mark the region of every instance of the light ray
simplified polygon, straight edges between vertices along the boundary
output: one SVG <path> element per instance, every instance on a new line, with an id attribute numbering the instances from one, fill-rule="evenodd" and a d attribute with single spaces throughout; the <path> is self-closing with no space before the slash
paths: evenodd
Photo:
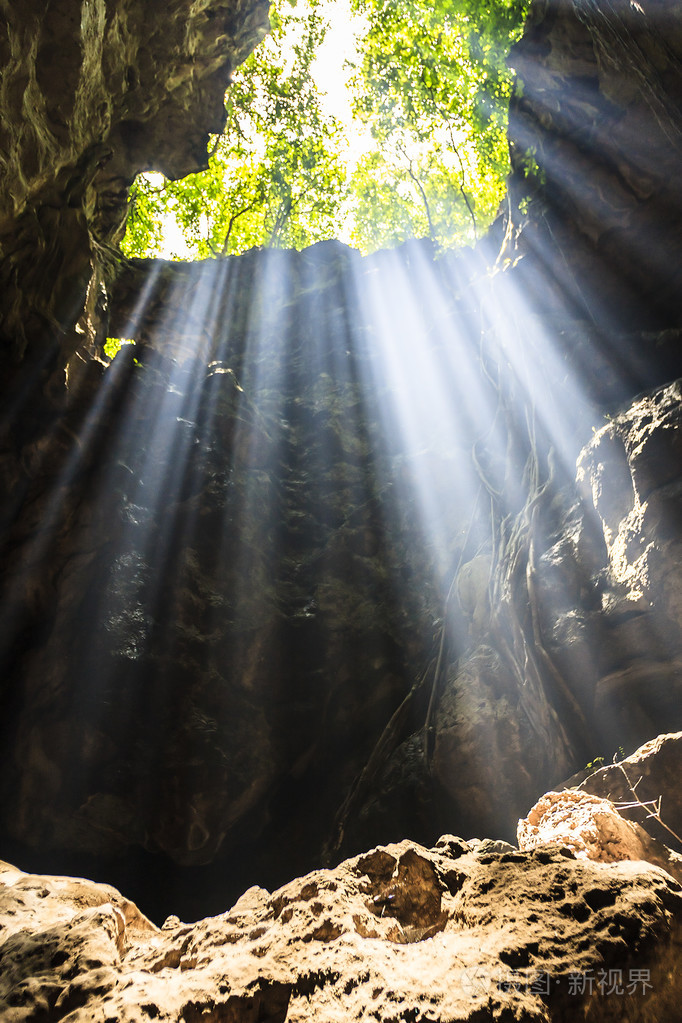
<path id="1" fill-rule="evenodd" d="M 578 120 L 590 88 L 580 81 L 562 106 L 561 130 L 573 143 L 549 151 L 544 171 L 549 205 L 525 236 L 523 260 L 506 271 L 487 266 L 481 253 L 435 258 L 431 245 L 419 242 L 365 259 L 328 242 L 299 253 L 268 250 L 171 272 L 159 314 L 161 266 L 153 262 L 121 334 L 139 341 L 137 349 L 117 356 L 94 391 L 83 385 L 84 412 L 65 441 L 66 417 L 27 473 L 50 480 L 41 494 L 19 493 L 9 515 L 33 514 L 35 525 L 15 565 L 0 610 L 6 657 L 19 644 L 31 587 L 73 517 L 96 550 L 106 547 L 103 565 L 82 570 L 93 599 L 83 598 L 84 627 L 70 626 L 80 645 L 69 652 L 68 670 L 77 679 L 67 697 L 56 685 L 48 698 L 74 720 L 125 738 L 132 792 L 110 783 L 122 806 L 144 806 L 157 845 L 185 863 L 210 861 L 230 827 L 260 805 L 263 817 L 288 813 L 280 792 L 322 767 L 332 775 L 343 742 L 370 756 L 386 720 L 428 676 L 432 693 L 409 726 L 422 736 L 425 759 L 439 699 L 447 688 L 473 720 L 485 680 L 461 672 L 475 646 L 496 644 L 511 694 L 498 694 L 501 705 L 523 716 L 537 776 L 567 767 L 572 751 L 606 733 L 601 724 L 587 720 L 585 691 L 603 675 L 598 636 L 585 624 L 584 693 L 571 666 L 564 670 L 552 612 L 537 605 L 538 547 L 554 542 L 563 488 L 574 488 L 575 460 L 599 418 L 592 380 L 595 350 L 611 375 L 610 394 L 626 394 L 649 380 L 645 363 L 623 352 L 598 281 L 579 280 L 560 248 L 562 221 L 574 209 L 599 237 L 628 206 L 630 193 L 624 184 L 615 210 L 599 196 L 598 159 L 607 173 L 641 124 L 626 124 L 615 141 L 599 128 L 586 141 Z M 556 582 L 554 601 L 581 616 L 581 589 L 601 600 L 592 578 Z M 344 693 L 379 678 L 385 689 L 367 697 L 367 721 L 344 720 Z M 236 743 L 231 720 L 244 711 L 272 762 Z M 483 748 L 497 726 L 488 716 L 480 736 L 466 735 L 485 787 L 494 788 Z M 87 792 L 86 753 L 74 750 L 73 790 Z M 602 531 L 605 546 L 618 531 L 587 509 L 581 527 Z M 393 673 L 400 629 L 409 633 L 410 661 Z M 665 623 L 648 607 L 652 631 L 667 654 Z M 665 269 L 654 244 L 642 257 L 654 277 Z M 316 737 L 314 744 L 287 727 L 299 713 Z M 86 514 L 68 504 L 74 489 L 92 503 Z M 13 415 L 33 399 L 27 382 L 10 410 Z M 462 593 L 467 579 L 481 584 L 478 603 Z M 371 651 L 347 649 L 358 636 L 371 638 Z M 206 794 L 211 772 L 221 779 L 213 803 Z M 361 621 L 379 608 L 389 625 Z M 67 603 L 53 627 L 55 635 L 74 606 Z M 531 146 L 531 129 L 521 126 L 518 144 Z M 584 348 L 571 351 L 570 330 L 580 334 Z M 96 820 L 96 808 L 87 802 L 77 811 Z M 655 156 L 636 173 L 654 173 Z M 247 762 L 235 763 L 234 744 Z M 147 727 L 143 745 L 134 730 Z"/>

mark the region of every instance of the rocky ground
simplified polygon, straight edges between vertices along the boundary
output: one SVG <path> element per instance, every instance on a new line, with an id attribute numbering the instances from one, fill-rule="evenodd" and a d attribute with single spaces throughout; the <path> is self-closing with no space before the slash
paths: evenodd
<path id="1" fill-rule="evenodd" d="M 260 251 L 194 265 L 119 257 L 129 189 L 138 171 L 155 169 L 175 178 L 206 166 L 208 138 L 225 124 L 224 93 L 232 71 L 267 31 L 264 0 L 69 0 L 3 3 L 12 28 L 0 36 L 0 145 L 5 173 L 0 175 L 0 482 L 0 855 L 33 867 L 49 848 L 75 871 L 111 877 L 115 857 L 121 886 L 157 910 L 169 885 L 157 879 L 160 854 L 179 872 L 211 866 L 230 891 L 212 881 L 184 916 L 214 912 L 253 881 L 237 872 L 244 861 L 272 888 L 319 862 L 409 834 L 429 847 L 443 830 L 513 836 L 517 818 L 545 791 L 599 753 L 631 750 L 662 730 L 682 728 L 682 546 L 679 542 L 682 416 L 680 318 L 682 15 L 672 0 L 577 5 L 536 1 L 509 61 L 520 77 L 509 107 L 511 175 L 505 217 L 475 249 L 441 255 L 425 240 L 364 258 L 332 240 L 302 252 Z M 106 367 L 106 337 L 137 340 Z M 548 467 L 558 439 L 571 448 L 562 470 Z M 518 495 L 518 483 L 534 476 L 536 493 Z M 501 523 L 516 536 L 516 551 L 503 545 Z M 434 401 L 436 379 L 447 382 L 446 402 Z M 566 397 L 571 376 L 581 382 L 579 397 Z M 452 413 L 456 437 L 442 432 Z"/>
<path id="2" fill-rule="evenodd" d="M 0 868 L 0 1017 L 5 1021 L 173 1021 L 177 1023 L 275 1023 L 279 1021 L 487 1021 L 678 1021 L 681 979 L 677 966 L 682 938 L 682 887 L 668 872 L 640 859 L 643 847 L 664 849 L 638 826 L 623 819 L 613 804 L 576 788 L 546 795 L 519 825 L 519 849 L 500 841 L 468 841 L 445 834 L 430 850 L 408 840 L 382 847 L 295 880 L 273 893 L 253 886 L 227 912 L 189 925 L 172 916 L 159 929 L 113 887 L 79 879 L 27 874 L 5 863 Z M 676 870 L 681 858 L 665 851 Z"/>

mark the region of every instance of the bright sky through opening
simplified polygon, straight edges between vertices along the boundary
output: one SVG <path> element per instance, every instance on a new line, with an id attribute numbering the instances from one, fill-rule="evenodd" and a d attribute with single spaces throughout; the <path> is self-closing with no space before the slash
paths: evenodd
<path id="1" fill-rule="evenodd" d="M 323 98 L 322 103 L 325 112 L 335 117 L 343 124 L 348 144 L 347 161 L 351 167 L 356 163 L 360 155 L 373 145 L 368 131 L 352 114 L 348 82 L 352 72 L 347 63 L 355 56 L 357 38 L 367 27 L 362 17 L 352 12 L 349 0 L 327 0 L 322 9 L 322 15 L 329 24 L 325 39 L 312 66 L 312 75 Z"/>
<path id="2" fill-rule="evenodd" d="M 325 0 L 320 9 L 322 17 L 329 25 L 325 38 L 311 67 L 312 75 L 320 93 L 323 112 L 336 118 L 343 126 L 346 145 L 341 155 L 350 174 L 363 154 L 374 146 L 369 130 L 352 114 L 349 84 L 352 70 L 348 65 L 356 55 L 356 40 L 367 27 L 363 18 L 351 10 L 350 0 Z M 194 259 L 194 255 L 173 215 L 168 213 L 164 219 L 164 241 L 158 255 L 162 258 Z M 350 242 L 346 226 L 342 219 L 338 226 L 337 239 L 344 242 Z M 148 175 L 159 185 L 163 182 L 163 176 L 159 174 Z M 296 36 L 290 33 L 288 43 L 292 50 Z"/>

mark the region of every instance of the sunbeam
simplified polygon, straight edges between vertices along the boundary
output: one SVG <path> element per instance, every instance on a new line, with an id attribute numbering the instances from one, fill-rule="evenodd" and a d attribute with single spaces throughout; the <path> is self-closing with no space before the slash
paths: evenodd
<path id="1" fill-rule="evenodd" d="M 677 528 L 680 507 L 679 350 L 679 93 L 661 71 L 642 78 L 643 61 L 680 76 L 657 27 L 653 47 L 622 46 L 625 23 L 640 32 L 641 10 L 608 13 L 619 32 L 605 36 L 594 5 L 550 6 L 533 17 L 509 59 L 522 76 L 510 103 L 511 167 L 507 197 L 487 235 L 478 230 L 495 188 L 473 193 L 457 150 L 459 102 L 482 138 L 461 134 L 464 155 L 499 150 L 495 113 L 509 85 L 497 42 L 477 71 L 473 37 L 444 71 L 426 43 L 456 29 L 439 11 L 409 12 L 390 54 L 381 19 L 365 40 L 356 103 L 365 82 L 378 90 L 364 112 L 389 150 L 411 127 L 425 153 L 438 134 L 439 159 L 411 160 L 389 182 L 384 165 L 358 157 L 359 191 L 373 208 L 365 237 L 403 237 L 423 222 L 430 236 L 366 255 L 328 237 L 345 216 L 335 128 L 324 122 L 308 73 L 322 32 L 314 4 L 297 30 L 305 74 L 277 50 L 279 67 L 256 61 L 232 87 L 251 116 L 228 104 L 222 159 L 192 183 L 195 219 L 181 211 L 208 260 L 119 259 L 114 243 L 123 231 L 125 195 L 136 171 L 98 154 L 80 206 L 65 213 L 91 246 L 13 352 L 32 355 L 31 367 L 13 370 L 0 430 L 6 460 L 0 636 L 7 842 L 142 866 L 157 906 L 167 906 L 166 880 L 198 883 L 186 911 L 197 914 L 250 884 L 277 886 L 285 876 L 406 835 L 432 847 L 441 833 L 486 834 L 514 842 L 517 820 L 549 786 L 568 784 L 585 765 L 681 725 L 682 629 Z M 154 202 L 182 195 L 182 183 L 166 181 L 155 194 L 138 191 L 129 224 L 144 234 Z M 108 171 L 106 199 L 123 196 L 110 235 L 85 216 Z M 479 240 L 472 248 L 448 248 L 461 216 Z M 126 120 L 120 131 L 131 153 L 145 132 Z M 200 158 L 169 160 L 169 174 L 204 159 L 204 134 Z M 443 122 L 427 129 L 415 95 Z M 293 129 L 295 107 L 305 108 L 307 128 Z M 503 23 L 507 49 L 517 29 Z M 130 341 L 108 359 L 115 338 Z"/>

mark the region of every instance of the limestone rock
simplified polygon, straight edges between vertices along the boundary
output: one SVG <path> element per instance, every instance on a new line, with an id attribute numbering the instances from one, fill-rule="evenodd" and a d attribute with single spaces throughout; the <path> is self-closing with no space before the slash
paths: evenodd
<path id="1" fill-rule="evenodd" d="M 536 301 L 555 311 L 572 302 L 588 317 L 612 330 L 616 322 L 626 331 L 639 321 L 654 325 L 659 315 L 674 317 L 680 285 L 682 208 L 677 171 L 682 145 L 677 87 L 669 88 L 678 73 L 682 46 L 681 13 L 677 4 L 650 0 L 583 5 L 535 0 L 521 40 L 512 49 L 509 60 L 524 83 L 511 100 L 509 128 L 512 162 L 516 172 L 510 195 L 530 195 L 538 216 L 517 217 L 526 264 L 519 273 L 534 291 Z M 618 387 L 618 364 L 621 358 L 637 372 L 647 373 L 647 359 L 657 359 L 652 345 L 646 352 L 622 339 L 614 361 L 611 334 L 600 338 L 592 334 L 590 348 L 591 383 L 600 391 Z M 582 353 L 573 346 L 578 361 Z"/>
<path id="2" fill-rule="evenodd" d="M 119 330 L 134 307 L 142 274 L 156 275 L 156 298 L 134 324 L 138 343 L 84 380 L 73 407 L 42 422 L 17 453 L 9 444 L 0 462 L 15 513 L 3 541 L 3 586 L 18 597 L 5 624 L 12 674 L 3 810 L 6 832 L 26 847 L 125 857 L 141 846 L 187 868 L 216 861 L 245 864 L 282 844 L 290 861 L 271 856 L 269 884 L 306 869 L 335 830 L 335 817 L 397 709 L 430 662 L 443 624 L 444 575 L 458 559 L 476 496 L 466 487 L 468 450 L 439 448 L 427 392 L 410 397 L 422 423 L 433 426 L 433 444 L 417 453 L 385 430 L 377 403 L 367 401 L 364 381 L 382 379 L 369 280 L 390 306 L 395 287 L 415 272 L 409 248 L 382 256 L 387 275 L 345 246 L 325 244 L 300 253 L 264 252 L 197 265 L 133 263 L 119 281 Z M 492 625 L 485 556 L 465 558 L 458 603 L 448 610 L 449 640 L 427 733 L 428 687 L 408 701 L 376 776 L 350 813 L 339 855 L 408 832 L 428 844 L 454 820 L 459 831 L 511 838 L 527 806 L 599 752 L 637 744 L 676 722 L 679 713 L 679 626 L 675 622 L 676 540 L 652 524 L 645 545 L 664 567 L 637 599 L 610 567 L 616 528 L 635 498 L 626 456 L 614 456 L 610 437 L 625 436 L 637 479 L 648 472 L 648 500 L 674 481 L 679 392 L 671 386 L 649 396 L 657 415 L 648 422 L 643 398 L 596 435 L 581 457 L 581 500 L 567 484 L 538 530 L 534 577 L 539 629 L 547 656 L 580 710 L 586 727 L 572 727 L 552 677 L 541 684 L 519 675 Z M 427 481 L 432 503 L 447 511 L 446 539 L 437 545 L 418 535 L 415 480 Z M 94 405 L 100 412 L 73 486 L 53 487 L 74 462 L 74 440 Z M 158 578 L 149 540 L 161 520 L 182 540 Z M 252 303 L 264 310 L 259 360 L 250 365 L 245 356 Z M 217 295 L 215 332 L 183 313 Z M 364 314 L 337 341 L 351 290 Z M 442 330 L 425 319 L 423 345 L 442 345 Z M 175 490 L 174 442 L 189 467 Z M 476 550 L 485 536 L 477 517 L 468 545 Z M 390 336 L 418 358 L 397 322 Z M 153 328 L 165 309 L 170 326 L 158 338 Z M 643 440 L 652 459 L 636 459 Z"/>
<path id="3" fill-rule="evenodd" d="M 578 483 L 590 488 L 595 507 L 601 518 L 612 576 L 622 589 L 623 596 L 635 610 L 640 599 L 658 608 L 670 634 L 664 638 L 679 642 L 682 631 L 682 600 L 678 593 L 680 561 L 679 542 L 675 526 L 679 520 L 680 458 L 682 451 L 682 384 L 677 380 L 668 386 L 642 396 L 601 429 L 581 454 L 578 467 Z"/>
<path id="4" fill-rule="evenodd" d="M 311 865 L 378 746 L 386 755 L 345 824 L 349 852 L 362 847 L 365 830 L 433 839 L 434 823 L 510 837 L 521 810 L 597 752 L 635 746 L 666 728 L 681 727 L 682 628 L 678 539 L 680 387 L 675 384 L 631 401 L 651 377 L 668 381 L 679 362 L 680 9 L 672 3 L 537 4 L 515 60 L 525 80 L 511 107 L 515 167 L 532 147 L 549 185 L 536 190 L 511 268 L 491 278 L 490 305 L 505 310 L 511 280 L 528 302 L 527 314 L 512 305 L 526 365 L 535 363 L 533 337 L 550 338 L 550 399 L 563 388 L 565 367 L 580 366 L 586 390 L 566 430 L 566 450 L 577 453 L 601 409 L 628 402 L 582 453 L 579 484 L 565 478 L 541 506 L 522 575 L 528 586 L 517 619 L 501 620 L 486 590 L 486 524 L 470 487 L 472 446 L 488 435 L 488 421 L 448 446 L 442 439 L 442 411 L 419 380 L 419 352 L 450 368 L 453 336 L 477 350 L 482 310 L 471 281 L 485 269 L 482 253 L 448 254 L 435 267 L 428 242 L 367 258 L 329 241 L 302 253 L 255 252 L 194 267 L 140 261 L 107 282 L 112 333 L 138 341 L 109 367 L 97 361 L 97 338 L 74 331 L 85 302 L 103 316 L 100 278 L 115 256 L 127 189 L 137 169 L 156 166 L 175 176 L 202 164 L 206 133 L 220 128 L 228 72 L 262 33 L 266 11 L 260 2 L 61 0 L 3 4 L 8 30 L 0 37 L 3 177 L 0 187 L 0 302 L 6 351 L 24 357 L 25 376 L 5 378 L 0 467 L 3 494 L 0 623 L 3 835 L 35 852 L 128 858 L 130 879 L 144 850 L 139 892 L 166 888 L 158 857 L 175 864 L 193 898 L 198 869 L 218 863 L 204 888 L 267 864 L 269 886 Z M 379 414 L 393 380 L 376 355 L 381 341 L 410 385 L 401 397 L 420 433 L 417 445 Z M 436 539 L 419 530 L 418 486 L 437 522 Z M 464 564 L 457 608 L 444 597 L 457 563 Z M 487 372 L 481 378 L 480 407 L 498 407 Z M 420 330 L 401 314 L 403 300 L 414 293 Z M 623 74 L 626 38 L 634 39 L 635 75 Z M 515 474 L 502 455 L 493 468 L 500 486 Z M 75 345 L 85 362 L 71 362 L 67 396 L 62 366 Z M 252 363 L 246 359 L 256 323 L 260 348 Z M 142 292 L 152 298 L 137 317 Z"/>
<path id="5" fill-rule="evenodd" d="M 520 691 L 508 662 L 492 646 L 479 647 L 455 669 L 450 669 L 436 716 L 433 770 L 438 782 L 449 795 L 465 833 L 482 831 L 513 838 L 519 814 L 536 798 L 542 786 L 541 778 L 560 777 L 571 760 L 560 720 L 549 704 Z"/>
<path id="6" fill-rule="evenodd" d="M 49 5 L 10 1 L 3 4 L 0 43 L 3 172 L 0 181 L 0 250 L 2 254 L 0 328 L 4 357 L 16 359 L 29 344 L 29 357 L 47 359 L 46 339 L 70 330 L 84 309 L 92 261 L 102 268 L 122 234 L 128 190 L 137 172 L 156 168 L 175 179 L 206 166 L 208 133 L 220 132 L 224 123 L 224 96 L 230 74 L 268 30 L 267 0 L 139 2 L 132 0 L 63 0 Z M 95 276 L 90 298 L 94 308 L 101 279 Z"/>
<path id="7" fill-rule="evenodd" d="M 430 850 L 408 841 L 377 848 L 329 870 L 316 871 L 271 893 L 251 887 L 228 912 L 189 925 L 172 916 L 158 931 L 113 889 L 87 881 L 25 874 L 4 864 L 0 877 L 0 1014 L 10 1023 L 34 1019 L 145 1021 L 297 1021 L 378 1020 L 466 1021 L 515 1019 L 519 1023 L 557 1023 L 579 1017 L 591 1021 L 639 1020 L 643 1023 L 673 1023 L 680 996 L 680 976 L 673 963 L 682 934 L 682 897 L 679 884 L 662 871 L 642 863 L 601 863 L 576 859 L 567 847 L 539 847 L 531 851 L 477 851 L 449 835 Z"/>
<path id="8" fill-rule="evenodd" d="M 613 736 L 620 735 L 620 744 L 629 748 L 646 739 L 650 719 L 667 720 L 673 730 L 681 724 L 682 693 L 679 671 L 682 642 L 682 597 L 680 592 L 682 549 L 678 533 L 680 474 L 679 450 L 682 422 L 682 391 L 678 381 L 643 396 L 601 429 L 581 454 L 578 465 L 578 485 L 588 488 L 602 524 L 610 586 L 601 603 L 607 649 L 623 659 L 600 677 L 594 693 L 595 716 L 609 720 Z"/>
<path id="9" fill-rule="evenodd" d="M 682 853 L 682 793 L 679 788 L 682 765 L 682 732 L 660 735 L 646 743 L 621 762 L 605 766 L 589 774 L 579 785 L 581 790 L 618 804 L 619 813 L 627 819 L 635 821 L 660 842 Z M 652 814 L 654 807 L 661 820 L 660 824 Z"/>
<path id="10" fill-rule="evenodd" d="M 564 843 L 577 857 L 607 863 L 629 860 L 644 860 L 661 866 L 679 880 L 682 880 L 682 857 L 657 842 L 639 825 L 623 818 L 612 802 L 575 789 L 569 789 L 559 792 L 546 793 L 518 824 L 518 847 L 525 850 L 554 841 Z"/>
<path id="11" fill-rule="evenodd" d="M 371 286 L 390 297 L 411 271 L 409 251 L 391 252 L 386 275 L 370 270 L 357 252 L 330 243 L 301 252 L 253 252 L 222 262 L 155 266 L 159 302 L 133 324 L 136 341 L 78 391 L 83 405 L 52 421 L 51 442 L 25 445 L 12 492 L 23 512 L 12 520 L 1 571 L 18 600 L 5 626 L 10 644 L 35 635 L 31 670 L 16 678 L 16 712 L 12 717 L 12 762 L 4 776 L 4 819 L 12 838 L 31 847 L 125 858 L 139 845 L 186 868 L 227 859 L 226 876 L 269 858 L 268 884 L 309 867 L 332 828 L 334 814 L 370 756 L 378 737 L 424 665 L 441 608 L 441 577 L 464 533 L 456 527 L 441 548 L 415 536 L 414 475 L 427 478 L 433 495 L 458 523 L 465 521 L 473 497 L 455 504 L 450 497 L 464 469 L 462 450 L 411 452 L 401 436 L 386 435 L 379 404 L 367 399 L 367 381 L 381 379 L 376 317 L 368 313 L 340 332 L 348 292 L 359 293 L 359 308 L 371 308 Z M 93 401 L 101 410 L 73 490 L 63 488 L 51 506 L 52 487 L 73 454 L 71 437 Z M 257 358 L 250 359 L 252 307 L 262 309 Z M 119 281 L 122 319 L 133 282 L 139 262 Z M 214 324 L 184 314 L 214 303 Z M 415 337 L 397 319 L 393 339 L 410 346 Z M 26 556 L 34 530 L 45 559 Z M 406 717 L 395 745 L 410 735 L 413 710 Z M 159 307 L 171 325 L 157 337 Z M 431 404 L 427 393 L 416 398 L 426 418 Z M 56 529 L 45 509 L 59 506 Z M 351 852 L 367 844 L 354 837 Z"/>

